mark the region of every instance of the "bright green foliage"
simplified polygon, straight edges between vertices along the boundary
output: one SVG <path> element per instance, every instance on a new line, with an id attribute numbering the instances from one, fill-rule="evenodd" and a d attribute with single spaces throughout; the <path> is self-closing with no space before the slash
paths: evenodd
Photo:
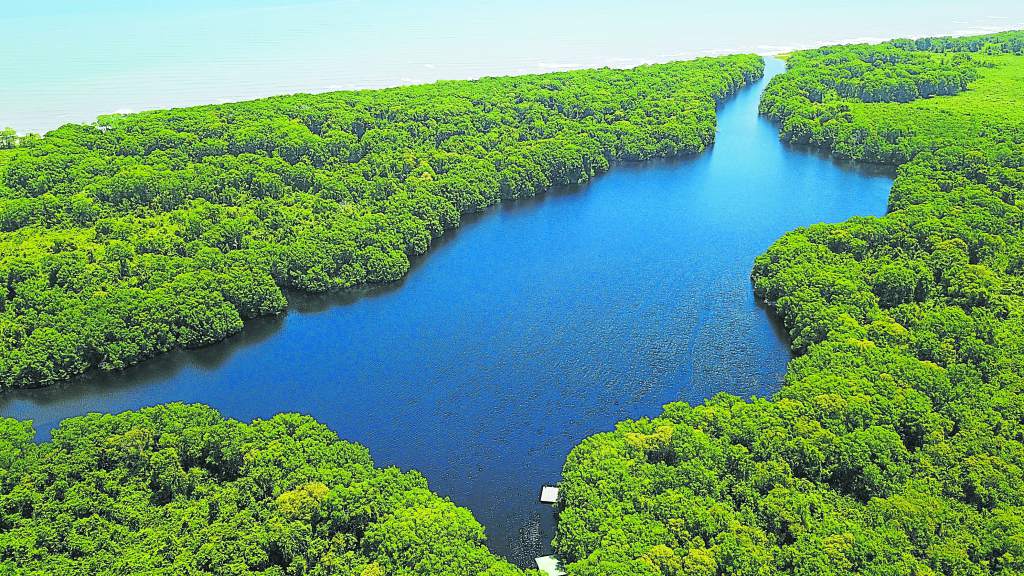
<path id="1" fill-rule="evenodd" d="M 50 383 L 93 368 L 116 369 L 176 347 L 205 345 L 241 329 L 243 319 L 281 311 L 286 305 L 282 287 L 316 291 L 394 280 L 407 273 L 410 256 L 426 252 L 433 238 L 458 225 L 462 213 L 482 209 L 501 200 L 533 195 L 552 186 L 581 182 L 608 168 L 610 162 L 697 153 L 714 138 L 716 103 L 763 73 L 763 62 L 755 56 L 734 56 L 620 70 L 607 69 L 455 82 L 383 90 L 289 96 L 242 103 L 102 117 L 96 125 L 67 125 L 40 138 L 0 139 L 0 388 Z"/>
<path id="2" fill-rule="evenodd" d="M 50 442 L 35 445 L 30 424 L 0 418 L 0 574 L 63 574 L 238 575 L 366 575 L 510 576 L 524 573 L 486 551 L 483 530 L 469 512 L 429 492 L 426 481 L 417 473 L 374 468 L 366 448 L 340 440 L 329 429 L 306 416 L 284 414 L 247 424 L 222 418 L 214 409 L 200 405 L 171 404 L 113 416 L 95 414 L 63 421 Z"/>
<path id="3" fill-rule="evenodd" d="M 7 149 L 15 147 L 18 142 L 18 137 L 15 131 L 9 128 L 0 130 L 0 149 Z"/>
<path id="4" fill-rule="evenodd" d="M 774 78 L 762 98 L 761 113 L 781 122 L 781 137 L 787 142 L 827 147 L 838 156 L 849 159 L 902 164 L 922 150 L 932 150 L 964 142 L 979 135 L 978 124 L 985 125 L 988 138 L 1003 140 L 992 132 L 1020 133 L 1019 82 L 1012 68 L 997 64 L 1011 54 L 1024 54 L 1024 40 L 1019 32 L 988 36 L 894 41 L 885 44 L 833 47 L 797 53 L 788 58 L 789 73 Z M 984 79 L 958 98 L 933 98 L 929 96 L 958 94 L 980 76 Z"/>
<path id="5" fill-rule="evenodd" d="M 833 47 L 794 54 L 786 74 L 772 81 L 761 109 L 778 120 L 785 140 L 828 147 L 840 156 L 901 164 L 886 217 L 811 226 L 787 234 L 755 261 L 755 291 L 783 318 L 799 356 L 791 364 L 782 390 L 772 399 L 743 400 L 722 395 L 696 408 L 672 403 L 659 418 L 621 423 L 615 432 L 593 436 L 575 449 L 566 462 L 556 547 L 571 564 L 569 575 L 643 574 L 658 575 L 1014 575 L 1024 573 L 1024 199 L 1024 32 L 985 37 L 892 42 L 878 46 Z"/>

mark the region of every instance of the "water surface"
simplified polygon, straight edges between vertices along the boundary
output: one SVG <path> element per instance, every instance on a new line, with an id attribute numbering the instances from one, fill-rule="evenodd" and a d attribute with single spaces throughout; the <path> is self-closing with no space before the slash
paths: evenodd
<path id="1" fill-rule="evenodd" d="M 98 114 L 246 99 L 288 93 L 389 86 L 438 80 L 601 66 L 625 67 L 712 54 L 748 52 L 769 53 L 842 41 L 1003 30 L 1024 26 L 1024 4 L 1018 0 L 859 0 L 855 2 L 820 0 L 809 11 L 806 0 L 717 0 L 713 3 L 672 0 L 519 0 L 511 3 L 486 0 L 183 0 L 3 0 L 0 7 L 0 129 L 8 125 L 20 131 L 47 131 L 67 122 L 92 122 Z"/>
<path id="2" fill-rule="evenodd" d="M 251 322 L 242 334 L 205 349 L 173 353 L 117 374 L 99 374 L 71 385 L 0 395 L 0 414 L 34 421 L 43 438 L 61 419 L 93 411 L 116 412 L 170 401 L 203 402 L 244 421 L 289 410 L 313 415 L 346 438 L 368 446 L 377 463 L 422 471 L 434 490 L 471 509 L 487 529 L 491 548 L 524 565 L 549 550 L 554 520 L 550 508 L 536 503 L 542 483 L 558 481 L 566 453 L 585 436 L 609 429 L 620 419 L 657 415 L 662 404 L 676 400 L 698 402 L 720 391 L 746 396 L 771 394 L 779 385 L 790 355 L 783 333 L 753 298 L 749 278 L 753 258 L 784 232 L 800 225 L 883 212 L 891 176 L 847 166 L 779 144 L 774 127 L 756 114 L 763 81 L 721 106 L 717 145 L 703 155 L 684 160 L 621 165 L 587 185 L 554 191 L 537 199 L 501 206 L 469 221 L 457 232 L 435 245 L 402 282 L 374 290 L 322 297 L 293 295 L 288 315 Z M 781 72 L 782 62 L 771 60 L 768 75 Z"/>

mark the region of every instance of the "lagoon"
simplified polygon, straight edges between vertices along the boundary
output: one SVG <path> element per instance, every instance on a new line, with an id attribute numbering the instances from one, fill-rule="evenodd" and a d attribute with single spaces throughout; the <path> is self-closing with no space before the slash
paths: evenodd
<path id="1" fill-rule="evenodd" d="M 50 389 L 9 391 L 0 396 L 0 415 L 33 420 L 42 438 L 62 419 L 90 412 L 115 412 L 174 401 L 207 403 L 230 417 L 247 420 L 289 411 L 311 414 L 349 440 L 366 445 L 378 464 L 422 471 L 433 490 L 470 509 L 487 529 L 490 548 L 523 565 L 549 552 L 554 523 L 552 509 L 537 502 L 541 485 L 557 482 L 567 453 L 586 436 L 611 429 L 618 420 L 656 415 L 664 403 L 679 400 L 697 403 L 721 391 L 744 396 L 772 394 L 780 386 L 790 354 L 786 336 L 753 296 L 749 276 L 753 259 L 783 233 L 801 225 L 883 213 L 893 174 L 883 169 L 840 164 L 822 155 L 780 144 L 773 124 L 757 116 L 757 102 L 768 78 L 784 69 L 781 61 L 769 60 L 766 78 L 720 106 L 718 141 L 707 153 L 686 159 L 620 165 L 586 185 L 554 190 L 538 198 L 506 204 L 467 219 L 460 229 L 437 242 L 399 284 L 324 296 L 291 294 L 289 314 L 250 322 L 243 333 L 204 349 L 171 353 L 119 373 L 96 374 Z"/>

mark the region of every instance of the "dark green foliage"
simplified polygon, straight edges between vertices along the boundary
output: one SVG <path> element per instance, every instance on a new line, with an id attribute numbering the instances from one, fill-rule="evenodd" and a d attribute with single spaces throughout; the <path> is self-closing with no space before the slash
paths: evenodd
<path id="1" fill-rule="evenodd" d="M 206 406 L 173 404 L 116 415 L 93 415 L 65 420 L 47 443 L 35 444 L 29 423 L 0 418 L 0 574 L 18 574 L 287 575 L 515 575 L 524 573 L 486 551 L 483 530 L 469 512 L 429 492 L 426 481 L 417 473 L 375 468 L 365 448 L 339 440 L 334 433 L 311 418 L 288 413 L 246 424 L 224 418 Z"/>
<path id="2" fill-rule="evenodd" d="M 619 70 L 608 69 L 436 84 L 384 90 L 281 97 L 242 103 L 102 117 L 96 125 L 67 125 L 38 139 L 0 135 L 0 388 L 52 383 L 92 368 L 117 369 L 176 347 L 204 345 L 241 329 L 244 319 L 285 309 L 282 287 L 319 291 L 394 280 L 407 273 L 410 257 L 425 252 L 434 238 L 459 224 L 460 214 L 562 185 L 581 182 L 608 168 L 610 162 L 697 153 L 714 138 L 716 103 L 762 73 L 763 63 L 756 56 L 737 56 Z"/>
<path id="3" fill-rule="evenodd" d="M 753 275 L 757 294 L 783 319 L 799 357 L 791 363 L 784 386 L 774 398 L 748 401 L 722 395 L 698 407 L 670 404 L 659 418 L 621 423 L 616 431 L 592 437 L 575 449 L 566 462 L 556 548 L 572 563 L 569 575 L 625 574 L 676 575 L 1007 575 L 1024 573 L 1024 236 L 1024 213 L 1019 199 L 1024 180 L 1024 32 L 986 37 L 893 42 L 877 46 L 833 47 L 793 54 L 788 72 L 772 82 L 761 108 L 780 122 L 783 139 L 826 146 L 844 157 L 901 163 L 886 217 L 816 225 L 788 233 L 756 260 Z"/>

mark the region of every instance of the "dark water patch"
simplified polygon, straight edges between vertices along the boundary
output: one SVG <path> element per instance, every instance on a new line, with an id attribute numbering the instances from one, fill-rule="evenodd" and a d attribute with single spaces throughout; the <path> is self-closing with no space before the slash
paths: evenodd
<path id="1" fill-rule="evenodd" d="M 783 233 L 797 226 L 883 212 L 892 174 L 877 169 L 837 164 L 826 157 L 782 146 L 771 123 L 756 116 L 762 82 L 720 107 L 718 143 L 706 153 L 689 159 L 620 165 L 588 184 L 505 205 L 468 219 L 459 231 L 437 243 L 401 283 L 342 294 L 291 295 L 288 315 L 251 322 L 243 333 L 209 348 L 172 353 L 116 374 L 96 374 L 74 385 L 9 393 L 0 396 L 0 414 L 34 421 L 43 438 L 61 419 L 93 411 L 116 412 L 170 401 L 203 402 L 232 417 L 247 420 L 286 411 L 311 414 L 347 439 L 367 445 L 378 464 L 422 471 L 434 490 L 471 509 L 488 530 L 490 548 L 524 565 L 548 551 L 555 522 L 550 508 L 537 503 L 540 485 L 558 481 L 566 454 L 586 436 L 610 429 L 620 419 L 656 415 L 664 403 L 679 400 L 695 403 L 722 391 L 745 397 L 777 391 L 790 356 L 785 334 L 753 297 L 749 277 L 753 259 Z M 781 62 L 771 61 L 768 76 L 781 71 Z"/>

